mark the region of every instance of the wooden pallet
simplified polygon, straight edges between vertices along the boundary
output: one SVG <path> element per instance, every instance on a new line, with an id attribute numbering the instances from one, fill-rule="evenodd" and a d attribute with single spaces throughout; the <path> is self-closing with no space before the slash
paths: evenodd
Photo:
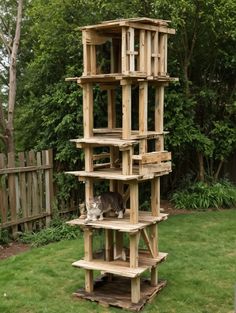
<path id="1" fill-rule="evenodd" d="M 109 281 L 108 276 L 103 276 L 95 282 L 94 287 L 94 291 L 91 293 L 86 292 L 83 288 L 76 291 L 73 295 L 78 298 L 83 299 L 89 300 L 93 302 L 96 302 L 103 306 L 108 307 L 116 307 L 125 309 L 136 312 L 140 311 L 146 303 L 151 302 L 156 294 L 166 286 L 166 281 L 159 281 L 158 286 L 151 286 L 150 281 L 146 279 L 141 279 L 141 298 L 139 302 L 135 304 L 131 302 L 131 296 L 130 298 L 131 291 L 131 287 L 130 279 L 123 277 L 113 276 L 112 281 Z"/>

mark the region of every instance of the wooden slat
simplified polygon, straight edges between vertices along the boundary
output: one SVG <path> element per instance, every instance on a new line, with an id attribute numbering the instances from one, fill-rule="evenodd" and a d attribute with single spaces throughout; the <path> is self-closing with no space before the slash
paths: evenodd
<path id="1" fill-rule="evenodd" d="M 88 144 L 96 146 L 113 146 L 118 147 L 121 149 L 123 149 L 131 147 L 133 145 L 137 144 L 138 142 L 134 140 L 125 139 L 111 138 L 108 137 L 108 138 L 100 136 L 93 136 L 95 137 L 76 139 L 72 139 L 71 141 L 76 143 L 77 145 L 80 144 Z"/>
<path id="2" fill-rule="evenodd" d="M 130 139 L 131 133 L 131 85 L 129 84 L 122 86 L 122 139 Z"/>
<path id="3" fill-rule="evenodd" d="M 40 213 L 43 212 L 43 200 L 44 196 L 43 191 L 43 177 L 42 170 L 38 170 L 38 187 L 39 203 L 39 211 Z M 37 152 L 36 156 L 37 160 L 37 167 L 41 167 L 42 165 L 42 156 L 41 152 Z"/>
<path id="4" fill-rule="evenodd" d="M 137 268 L 139 264 L 138 252 L 138 248 L 140 236 L 140 232 L 139 232 L 132 234 L 131 232 L 130 235 L 130 267 L 133 268 Z"/>
<path id="5" fill-rule="evenodd" d="M 167 214 L 162 213 L 157 217 L 152 216 L 150 212 L 139 211 L 139 219 L 138 223 L 134 224 L 130 223 L 130 210 L 126 209 L 126 212 L 123 219 L 121 219 L 105 217 L 103 221 L 91 221 L 87 223 L 85 223 L 85 219 L 80 219 L 80 218 L 72 220 L 67 222 L 68 225 L 75 226 L 84 226 L 96 228 L 101 229 L 111 229 L 116 230 L 120 232 L 137 232 L 137 231 L 146 227 L 153 224 L 166 220 L 168 216 Z"/>
<path id="6" fill-rule="evenodd" d="M 152 49 L 151 42 L 151 32 L 149 31 L 147 31 L 147 38 L 146 40 L 147 48 L 146 52 L 147 51 L 146 59 L 147 65 L 147 74 L 148 76 L 152 75 L 152 66 L 151 68 L 152 62 L 151 63 L 152 58 L 152 54 L 151 47 Z"/>
<path id="7" fill-rule="evenodd" d="M 0 175 L 3 174 L 11 174 L 18 173 L 33 172 L 37 170 L 40 170 L 49 169 L 53 167 L 50 165 L 43 165 L 41 166 L 30 166 L 20 167 L 8 168 L 4 168 L 0 169 Z"/>
<path id="8" fill-rule="evenodd" d="M 136 277 L 131 279 L 131 302 L 136 304 L 137 303 L 140 301 L 140 277 Z"/>
<path id="9" fill-rule="evenodd" d="M 145 243 L 150 253 L 153 258 L 155 257 L 154 254 L 151 244 L 150 240 L 147 233 L 146 229 L 145 228 L 141 230 L 141 233 Z"/>
<path id="10" fill-rule="evenodd" d="M 162 151 L 158 152 L 154 152 L 146 153 L 138 155 L 134 155 L 132 158 L 134 159 L 132 160 L 138 160 L 142 164 L 159 163 L 163 161 L 167 161 L 171 160 L 171 153 L 166 151 Z"/>
<path id="11" fill-rule="evenodd" d="M 122 66 L 122 74 L 126 74 L 128 70 L 127 65 L 127 52 L 126 54 L 127 48 L 127 29 L 126 27 L 122 27 L 122 52 L 121 56 L 122 60 L 121 62 Z"/>
<path id="12" fill-rule="evenodd" d="M 164 162 L 166 163 L 152 164 L 148 164 L 142 165 L 142 168 L 140 170 L 140 174 L 145 175 L 143 176 L 147 175 L 162 172 L 170 172 L 171 170 L 171 162 Z"/>
<path id="13" fill-rule="evenodd" d="M 50 215 L 52 214 L 53 196 L 54 198 L 53 185 L 53 173 L 52 169 L 50 169 L 45 171 L 45 194 L 46 210 L 45 210 L 49 215 L 46 219 L 46 224 L 49 225 L 50 221 Z M 53 163 L 53 159 L 52 150 L 46 150 L 42 152 L 43 159 L 43 163 L 47 165 L 51 165 L 51 167 Z"/>
<path id="14" fill-rule="evenodd" d="M 142 82 L 140 83 L 139 84 L 139 134 L 142 135 L 146 134 L 148 130 L 148 110 L 147 112 L 148 104 L 148 83 L 146 82 Z M 140 154 L 146 153 L 147 151 L 147 138 L 140 140 L 139 151 Z"/>
<path id="15" fill-rule="evenodd" d="M 138 223 L 139 211 L 139 195 L 138 182 L 133 181 L 130 185 L 130 222 L 134 224 L 137 223 Z"/>
<path id="16" fill-rule="evenodd" d="M 92 84 L 91 84 L 88 83 L 83 86 L 83 119 L 84 137 L 86 138 L 90 138 L 93 134 L 93 91 Z"/>
<path id="17" fill-rule="evenodd" d="M 107 90 L 108 102 L 108 128 L 110 128 L 112 129 L 116 127 L 116 114 L 115 97 L 115 90 L 109 89 L 111 90 Z"/>
<path id="18" fill-rule="evenodd" d="M 16 186 L 15 175 L 13 174 L 9 174 L 8 177 L 8 189 L 9 201 L 9 205 L 11 216 L 11 221 L 16 222 L 17 218 L 16 203 L 17 205 L 16 196 Z M 15 167 L 15 155 L 13 152 L 9 152 L 11 153 L 8 153 L 8 161 L 7 166 L 11 168 Z M 17 232 L 17 227 L 15 226 L 12 227 L 13 237 Z"/>
<path id="19" fill-rule="evenodd" d="M 113 171 L 98 170 L 93 172 L 79 171 L 69 171 L 64 173 L 69 174 L 77 176 L 82 178 L 85 177 L 97 178 L 104 179 L 119 180 L 126 181 L 138 179 L 143 177 L 140 175 L 122 175 L 121 171 L 117 171 L 114 169 L 111 170 Z"/>
<path id="20" fill-rule="evenodd" d="M 157 216 L 159 216 L 160 212 L 160 179 L 158 176 L 151 181 L 151 205 L 152 215 L 156 217 Z"/>
<path id="21" fill-rule="evenodd" d="M 129 33 L 129 49 L 128 53 L 126 52 L 129 56 L 129 70 L 131 71 L 135 71 L 135 59 L 134 42 L 134 28 L 132 28 L 130 27 L 128 31 Z"/>
<path id="22" fill-rule="evenodd" d="M 25 172 L 21 172 L 20 174 L 19 172 L 19 176 L 20 194 L 21 204 L 22 214 L 23 218 L 24 218 L 28 217 L 27 202 L 26 185 L 26 176 Z M 20 167 L 24 168 L 25 164 L 25 157 L 24 152 L 22 152 L 18 154 L 19 163 Z M 27 229 L 28 231 L 28 226 L 26 222 L 24 225 L 26 231 Z"/>
<path id="23" fill-rule="evenodd" d="M 120 276 L 133 278 L 139 276 L 149 268 L 146 266 L 140 266 L 136 268 L 131 268 L 129 267 L 129 263 L 124 261 L 115 261 L 109 262 L 98 260 L 88 261 L 82 260 L 80 260 L 73 263 L 72 264 L 73 266 L 82 268 L 90 270 L 96 270 L 103 271 Z"/>
<path id="24" fill-rule="evenodd" d="M 39 206 L 38 191 L 38 187 L 37 174 L 34 170 L 34 172 L 32 172 L 32 213 L 33 215 L 37 215 L 39 212 Z M 34 166 L 36 166 L 36 163 L 35 152 L 31 150 L 30 152 L 29 150 L 29 155 L 30 163 Z"/>
<path id="25" fill-rule="evenodd" d="M 5 223 L 7 221 L 8 207 L 8 201 L 7 186 L 7 182 L 6 177 L 2 176 L 0 178 L 1 179 L 0 184 L 0 207 L 1 223 Z M 5 156 L 4 154 L 0 154 L 0 172 L 1 170 L 1 169 L 6 167 L 6 163 Z"/>
<path id="26" fill-rule="evenodd" d="M 161 87 L 156 87 L 155 92 L 155 116 L 154 114 L 155 122 L 155 131 L 161 133 L 163 133 L 163 128 L 164 110 L 164 88 L 163 86 Z M 163 151 L 164 149 L 164 140 L 163 135 L 162 138 L 161 136 L 157 142 L 156 140 L 156 150 L 159 151 Z"/>
<path id="27" fill-rule="evenodd" d="M 95 75 L 96 73 L 96 47 L 94 43 L 92 43 L 94 44 L 90 46 L 90 53 L 91 69 L 91 75 Z"/>

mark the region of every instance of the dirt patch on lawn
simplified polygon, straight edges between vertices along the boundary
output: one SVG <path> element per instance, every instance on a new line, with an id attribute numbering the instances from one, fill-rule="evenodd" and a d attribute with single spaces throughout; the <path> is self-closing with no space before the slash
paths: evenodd
<path id="1" fill-rule="evenodd" d="M 161 200 L 161 202 L 160 206 L 164 213 L 168 213 L 170 215 L 185 214 L 189 214 L 195 212 L 197 211 L 183 209 L 179 209 L 173 208 L 175 207 L 171 204 L 172 203 L 166 200 Z"/>
<path id="2" fill-rule="evenodd" d="M 5 259 L 11 256 L 16 255 L 29 250 L 30 248 L 30 246 L 26 244 L 14 242 L 11 243 L 7 245 L 0 245 L 0 260 Z"/>

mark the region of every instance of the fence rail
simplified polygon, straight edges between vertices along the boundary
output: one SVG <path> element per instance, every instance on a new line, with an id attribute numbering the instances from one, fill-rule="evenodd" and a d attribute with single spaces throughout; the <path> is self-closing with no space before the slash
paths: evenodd
<path id="1" fill-rule="evenodd" d="M 17 232 L 19 227 L 23 230 L 31 230 L 33 223 L 38 222 L 39 224 L 44 222 L 48 225 L 52 213 L 53 193 L 53 159 L 52 150 L 45 150 L 40 152 L 28 151 L 30 152 L 21 152 L 17 154 L 9 153 L 6 157 L 4 154 L 0 154 L 0 228 L 12 227 L 13 234 Z"/>

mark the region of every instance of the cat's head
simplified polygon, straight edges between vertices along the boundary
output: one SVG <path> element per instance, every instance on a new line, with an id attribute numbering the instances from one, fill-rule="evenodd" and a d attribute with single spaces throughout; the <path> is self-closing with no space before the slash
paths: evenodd
<path id="1" fill-rule="evenodd" d="M 89 200 L 86 204 L 87 211 L 99 208 L 101 203 L 101 197 L 99 196 L 95 197 L 94 198 Z"/>

